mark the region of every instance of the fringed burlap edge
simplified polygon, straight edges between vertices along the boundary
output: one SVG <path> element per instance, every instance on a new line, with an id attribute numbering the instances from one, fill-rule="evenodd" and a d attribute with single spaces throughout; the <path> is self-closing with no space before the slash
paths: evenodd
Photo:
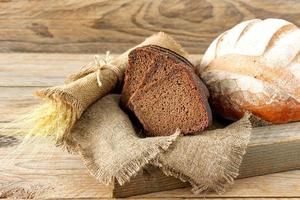
<path id="1" fill-rule="evenodd" d="M 162 152 L 167 150 L 170 146 L 170 145 L 174 143 L 180 135 L 180 131 L 178 128 L 174 134 L 170 136 L 165 140 L 160 141 L 160 142 L 143 153 L 138 157 L 122 166 L 122 168 L 112 177 L 108 173 L 100 171 L 97 165 L 97 162 L 93 159 L 94 157 L 88 153 L 86 153 L 79 145 L 77 150 L 83 159 L 85 166 L 90 170 L 90 174 L 96 178 L 100 182 L 104 184 L 109 185 L 116 179 L 120 185 L 122 185 L 127 182 L 129 182 L 132 177 L 136 176 L 139 171 L 147 164 L 154 159 Z"/>
<path id="2" fill-rule="evenodd" d="M 239 168 L 241 164 L 249 142 L 251 137 L 252 125 L 250 119 L 251 115 L 247 112 L 244 117 L 239 121 L 240 125 L 244 127 L 244 131 L 248 132 L 243 136 L 245 137 L 233 136 L 236 140 L 238 144 L 244 144 L 242 145 L 233 147 L 233 155 L 228 160 L 229 162 L 224 169 L 224 174 L 222 178 L 217 182 L 213 183 L 213 188 L 210 187 L 210 185 L 198 184 L 191 178 L 175 170 L 168 166 L 164 165 L 157 159 L 153 160 L 152 163 L 157 166 L 162 170 L 164 174 L 168 176 L 172 176 L 179 179 L 184 182 L 189 182 L 192 186 L 192 191 L 195 195 L 205 191 L 209 191 L 213 190 L 219 194 L 223 193 L 226 189 L 226 187 L 233 184 L 235 179 L 239 174 Z M 229 126 L 228 128 L 230 128 L 230 124 Z"/>
<path id="3" fill-rule="evenodd" d="M 82 111 L 83 107 L 79 101 L 73 96 L 57 88 L 49 88 L 45 89 L 39 90 L 35 92 L 35 95 L 43 99 L 46 99 L 50 101 L 54 104 L 59 104 L 63 105 L 68 109 L 69 109 L 72 114 L 71 123 L 67 124 L 67 128 L 65 129 L 64 133 L 60 139 L 56 141 L 56 145 L 61 147 L 64 149 L 68 149 L 68 145 L 66 144 L 69 134 L 77 119 L 79 119 L 81 114 L 81 109 Z"/>
<path id="4" fill-rule="evenodd" d="M 83 107 L 81 103 L 73 96 L 65 92 L 60 89 L 56 88 L 49 88 L 45 89 L 39 90 L 35 92 L 35 95 L 43 99 L 47 99 L 51 100 L 55 102 L 59 102 L 63 104 L 67 107 L 72 109 L 76 114 L 77 118 L 79 118 L 81 113 L 82 112 L 79 112 Z"/>

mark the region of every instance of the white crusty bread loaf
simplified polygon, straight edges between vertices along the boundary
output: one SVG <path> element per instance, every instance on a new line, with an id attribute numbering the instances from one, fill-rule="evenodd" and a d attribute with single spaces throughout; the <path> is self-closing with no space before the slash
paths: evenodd
<path id="1" fill-rule="evenodd" d="M 212 106 L 216 112 L 229 119 L 239 119 L 244 113 L 247 110 L 267 121 L 274 123 L 283 123 L 300 120 L 300 31 L 297 26 L 287 21 L 279 19 L 269 19 L 263 20 L 255 19 L 240 23 L 231 29 L 225 32 L 215 39 L 209 47 L 203 57 L 201 63 L 198 67 L 198 72 L 210 91 Z"/>

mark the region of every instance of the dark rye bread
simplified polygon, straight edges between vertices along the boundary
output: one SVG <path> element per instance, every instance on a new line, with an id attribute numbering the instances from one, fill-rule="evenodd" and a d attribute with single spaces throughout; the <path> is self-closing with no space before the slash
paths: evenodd
<path id="1" fill-rule="evenodd" d="M 129 64 L 125 72 L 124 84 L 121 99 L 121 103 L 126 107 L 128 106 L 128 102 L 133 93 L 139 88 L 144 81 L 147 75 L 147 79 L 149 82 L 151 77 L 155 81 L 160 78 L 161 73 L 156 73 L 159 75 L 156 77 L 152 77 L 152 75 L 157 69 L 160 70 L 159 65 L 162 65 L 163 62 L 157 62 L 158 60 L 161 61 L 166 57 L 172 55 L 178 60 L 182 60 L 182 62 L 185 62 L 193 68 L 193 66 L 188 60 L 176 53 L 165 48 L 159 46 L 153 45 L 145 45 L 147 46 L 140 47 L 133 50 L 129 53 L 128 58 Z M 208 90 L 206 90 L 206 91 L 208 95 Z"/>
<path id="2" fill-rule="evenodd" d="M 146 67 L 144 66 L 129 66 L 133 69 L 138 67 L 147 68 L 144 78 L 139 79 L 139 85 L 135 90 L 131 96 L 128 105 L 143 125 L 149 136 L 150 135 L 169 135 L 175 132 L 176 128 L 180 128 L 183 134 L 193 133 L 202 130 L 211 123 L 211 112 L 207 100 L 207 89 L 198 77 L 194 73 L 192 64 L 179 55 L 167 49 L 155 46 L 149 46 L 136 49 L 132 54 L 139 54 L 140 49 L 142 51 L 146 49 L 151 51 L 152 63 Z M 139 56 L 133 56 L 129 58 L 142 58 Z M 129 62 L 133 63 L 137 62 Z"/>
<path id="3" fill-rule="evenodd" d="M 146 84 L 149 85 L 161 79 L 164 79 L 171 71 L 172 70 L 179 67 L 181 68 L 182 67 L 182 63 L 184 63 L 188 66 L 190 66 L 186 68 L 191 71 L 194 75 L 194 67 L 188 60 L 176 53 L 168 49 L 158 46 L 152 45 L 148 45 L 150 46 L 141 47 L 144 48 L 151 49 L 152 53 L 155 52 L 152 64 L 148 66 L 148 68 L 144 76 L 141 80 L 138 87 L 137 86 L 136 91 L 145 86 Z M 204 94 L 208 99 L 209 94 L 208 90 L 201 80 L 197 80 L 199 83 L 199 87 L 201 87 L 204 92 Z M 127 105 L 130 109 L 131 105 L 131 104 L 130 100 L 129 98 Z M 169 65 L 164 64 L 170 61 L 171 60 L 173 62 Z"/>
<path id="4" fill-rule="evenodd" d="M 155 53 L 148 48 L 136 48 L 129 53 L 128 58 L 128 66 L 125 72 L 124 83 L 120 100 L 123 106 L 126 107 L 130 97 L 131 97 L 133 93 L 137 90 L 150 66 L 152 65 L 154 61 L 153 57 L 155 57 Z"/>

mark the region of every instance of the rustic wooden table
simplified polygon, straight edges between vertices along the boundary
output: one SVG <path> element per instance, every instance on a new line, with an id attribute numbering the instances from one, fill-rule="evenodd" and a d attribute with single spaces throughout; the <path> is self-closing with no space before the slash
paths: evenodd
<path id="1" fill-rule="evenodd" d="M 44 54 L 14 53 L 8 54 L 2 53 L 0 57 L 0 127 L 4 128 L 10 121 L 18 118 L 25 113 L 29 111 L 41 101 L 32 96 L 32 93 L 39 88 L 62 84 L 65 76 L 73 72 L 77 71 L 79 67 L 89 62 L 93 59 L 93 55 L 89 54 Z M 11 197 L 15 195 L 24 195 L 29 186 L 39 186 L 43 183 L 44 191 L 42 196 L 46 198 L 109 198 L 111 195 L 110 190 L 110 186 L 102 186 L 92 177 L 89 174 L 77 156 L 68 154 L 58 149 L 54 149 L 52 155 L 52 159 L 43 159 L 37 155 L 26 162 L 20 161 L 18 164 L 11 168 L 0 170 L 0 185 L 2 188 L 13 188 L 15 193 L 9 192 L 0 193 L 0 198 Z M 229 188 L 225 194 L 219 195 L 212 193 L 206 194 L 206 198 L 215 199 L 245 198 L 249 199 L 264 198 L 300 198 L 300 170 L 294 170 L 285 172 L 237 180 L 235 184 Z M 136 196 L 132 198 L 163 198 L 167 199 L 186 198 L 202 198 L 204 195 L 194 195 L 190 192 L 190 188 L 179 189 Z M 13 145 L 8 143 L 0 143 L 0 158 L 13 149 Z M 7 129 L 1 129 L 0 136 L 6 133 Z M 31 196 L 37 195 L 33 192 Z M 0 163 L 2 167 L 5 163 Z M 9 181 L 10 185 L 6 185 Z"/>
<path id="2" fill-rule="evenodd" d="M 196 1 L 186 0 L 175 1 L 165 0 L 87 0 L 66 0 L 56 1 L 24 0 L 20 1 L 0 0 L 0 7 L 0 79 L 0 137 L 8 131 L 5 127 L 10 121 L 18 118 L 40 102 L 32 96 L 33 92 L 40 88 L 61 84 L 66 75 L 76 71 L 81 66 L 92 60 L 92 55 L 84 55 L 80 53 L 103 53 L 107 50 L 117 53 L 121 53 L 144 40 L 144 38 L 158 31 L 164 31 L 172 36 L 181 43 L 188 52 L 197 54 L 204 53 L 211 41 L 221 33 L 244 20 L 256 18 L 282 18 L 290 21 L 299 26 L 300 22 L 299 14 L 300 6 L 300 1 L 292 0 L 287 1 L 283 0 L 270 1 L 266 0 L 200 0 Z M 22 196 L 27 194 L 29 185 L 36 186 L 41 183 L 45 184 L 44 197 L 53 198 L 107 198 L 111 195 L 109 186 L 101 186 L 89 174 L 77 157 L 63 152 L 53 148 L 53 157 L 49 159 L 43 159 L 38 155 L 32 158 L 30 162 L 20 160 L 17 166 L 0 171 L 0 187 L 4 188 L 15 187 L 14 193 L 0 193 L 0 198 L 11 197 L 17 193 Z M 229 188 L 226 193 L 220 196 L 213 194 L 207 194 L 207 198 L 218 199 L 235 198 L 300 198 L 300 170 L 291 171 L 237 180 L 235 185 Z M 204 195 L 192 195 L 189 188 L 180 189 L 137 196 L 134 198 L 202 198 Z M 14 148 L 11 143 L 1 142 L 0 147 L 0 159 Z M 37 194 L 33 192 L 27 195 L 33 198 Z M 293 160 L 294 156 L 289 156 L 288 160 Z M 9 181 L 11 185 L 1 185 Z M 78 53 L 76 54 L 62 54 L 63 53 Z M 48 54 L 57 52 L 61 54 Z M 1 168 L 5 163 L 0 163 Z"/>

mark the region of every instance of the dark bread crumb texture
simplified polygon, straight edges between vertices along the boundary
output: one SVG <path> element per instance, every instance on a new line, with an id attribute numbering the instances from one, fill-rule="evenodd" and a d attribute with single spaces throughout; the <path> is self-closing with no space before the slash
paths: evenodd
<path id="1" fill-rule="evenodd" d="M 167 49 L 152 45 L 137 48 L 129 54 L 129 65 L 125 74 L 125 80 L 121 98 L 122 104 L 134 113 L 144 127 L 147 135 L 154 136 L 168 135 L 173 134 L 178 127 L 183 134 L 190 134 L 198 132 L 204 129 L 210 125 L 212 120 L 211 110 L 207 101 L 207 89 L 195 73 L 193 65 L 183 57 Z"/>
<path id="2" fill-rule="evenodd" d="M 126 107 L 130 97 L 137 89 L 142 81 L 142 79 L 145 75 L 148 70 L 148 68 L 152 65 L 154 61 L 153 60 L 154 52 L 150 51 L 147 48 L 143 49 L 137 48 L 129 53 L 128 58 L 128 66 L 126 71 L 125 72 L 124 84 L 121 97 L 121 103 Z"/>

